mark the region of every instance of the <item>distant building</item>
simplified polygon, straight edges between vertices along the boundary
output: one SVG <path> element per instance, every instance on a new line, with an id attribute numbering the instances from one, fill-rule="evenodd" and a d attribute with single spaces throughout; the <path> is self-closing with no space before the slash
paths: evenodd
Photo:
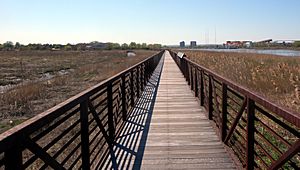
<path id="1" fill-rule="evenodd" d="M 271 42 L 274 44 L 287 45 L 289 45 L 290 43 L 290 45 L 294 43 L 295 43 L 296 40 L 278 40 Z"/>
<path id="2" fill-rule="evenodd" d="M 226 45 L 225 43 L 224 46 L 226 48 L 232 49 L 241 48 L 251 48 L 253 45 L 252 41 L 226 41 Z"/>
<path id="3" fill-rule="evenodd" d="M 256 42 L 256 43 L 261 44 L 267 44 L 272 42 L 272 39 L 268 39 L 264 40 Z"/>
<path id="4" fill-rule="evenodd" d="M 193 48 L 195 48 L 197 45 L 196 41 L 191 41 L 190 43 L 190 47 Z"/>
<path id="5" fill-rule="evenodd" d="M 185 42 L 183 41 L 180 42 L 180 47 L 183 48 L 185 48 Z"/>
<path id="6" fill-rule="evenodd" d="M 251 41 L 247 41 L 244 43 L 244 47 L 247 48 L 252 48 L 253 46 L 253 42 Z"/>

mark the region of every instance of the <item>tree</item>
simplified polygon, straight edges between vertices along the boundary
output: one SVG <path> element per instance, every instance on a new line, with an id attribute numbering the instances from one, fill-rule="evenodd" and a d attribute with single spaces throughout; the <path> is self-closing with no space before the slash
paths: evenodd
<path id="1" fill-rule="evenodd" d="M 127 50 L 129 48 L 128 44 L 125 43 L 121 45 L 122 50 Z"/>
<path id="2" fill-rule="evenodd" d="M 105 49 L 108 50 L 112 50 L 113 48 L 113 43 L 107 43 L 107 45 Z"/>
<path id="3" fill-rule="evenodd" d="M 113 43 L 113 49 L 120 49 L 121 47 L 119 43 Z"/>
<path id="4" fill-rule="evenodd" d="M 144 49 L 150 49 L 148 48 L 146 43 L 142 43 L 141 48 Z"/>
<path id="5" fill-rule="evenodd" d="M 154 44 L 154 49 L 161 49 L 162 47 L 162 45 L 160 44 Z"/>
<path id="6" fill-rule="evenodd" d="M 162 45 L 160 44 L 149 44 L 148 47 L 150 49 L 161 49 Z"/>
<path id="7" fill-rule="evenodd" d="M 107 50 L 120 49 L 121 48 L 120 44 L 116 43 L 107 43 L 107 47 L 106 48 Z"/>
<path id="8" fill-rule="evenodd" d="M 0 46 L 0 52 L 3 48 L 3 45 L 1 43 Z"/>
<path id="9" fill-rule="evenodd" d="M 59 44 L 53 44 L 53 48 L 58 49 L 62 49 L 63 47 L 63 45 Z"/>
<path id="10" fill-rule="evenodd" d="M 300 41 L 295 41 L 294 44 L 295 47 L 300 47 Z"/>
<path id="11" fill-rule="evenodd" d="M 68 51 L 72 50 L 72 46 L 67 44 L 67 45 L 64 46 L 64 50 Z"/>
<path id="12" fill-rule="evenodd" d="M 136 49 L 136 43 L 135 42 L 131 42 L 129 46 L 130 49 Z"/>
<path id="13" fill-rule="evenodd" d="M 14 47 L 13 42 L 9 41 L 7 41 L 7 42 L 3 44 L 3 48 L 6 50 L 12 50 Z"/>
<path id="14" fill-rule="evenodd" d="M 137 43 L 136 46 L 137 49 L 141 49 L 142 47 L 143 46 L 139 43 Z"/>
<path id="15" fill-rule="evenodd" d="M 16 42 L 15 45 L 15 49 L 20 49 L 21 45 L 19 42 Z"/>

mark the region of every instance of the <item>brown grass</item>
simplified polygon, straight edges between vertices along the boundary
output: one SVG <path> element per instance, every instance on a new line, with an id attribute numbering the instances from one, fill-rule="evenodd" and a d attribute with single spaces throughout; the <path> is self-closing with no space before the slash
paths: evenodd
<path id="1" fill-rule="evenodd" d="M 94 85 L 113 75 L 154 54 L 157 51 L 136 51 L 136 57 L 126 57 L 126 51 L 117 50 L 113 51 L 88 51 L 84 52 L 72 51 L 36 51 L 0 52 L 0 70 L 0 85 L 15 85 L 7 90 L 3 90 L 0 94 L 0 132 L 21 122 L 20 120 L 25 120 L 41 112 Z"/>
<path id="2" fill-rule="evenodd" d="M 225 77 L 262 95 L 278 104 L 296 111 L 300 113 L 300 58 L 292 57 L 286 57 L 270 55 L 257 54 L 243 53 L 221 52 L 195 51 L 185 51 L 188 57 L 195 61 L 201 65 L 212 70 Z"/>

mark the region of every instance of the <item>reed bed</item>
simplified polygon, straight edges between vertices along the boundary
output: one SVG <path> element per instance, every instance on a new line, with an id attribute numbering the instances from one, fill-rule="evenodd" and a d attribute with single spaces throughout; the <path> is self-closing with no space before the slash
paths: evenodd
<path id="1" fill-rule="evenodd" d="M 272 55 L 257 54 L 245 53 L 223 52 L 195 51 L 184 51 L 189 58 L 203 66 L 210 69 L 223 76 L 257 93 L 282 106 L 300 113 L 300 57 L 288 57 Z"/>

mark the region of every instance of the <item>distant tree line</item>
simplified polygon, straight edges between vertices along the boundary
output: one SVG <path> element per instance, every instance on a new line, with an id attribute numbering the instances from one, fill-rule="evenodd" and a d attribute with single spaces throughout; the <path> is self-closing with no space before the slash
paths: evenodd
<path id="1" fill-rule="evenodd" d="M 299 48 L 300 46 L 300 41 L 295 41 L 291 43 L 292 42 L 286 42 L 284 41 L 280 43 L 253 43 L 253 47 L 262 48 Z"/>
<path id="2" fill-rule="evenodd" d="M 148 44 L 144 43 L 140 44 L 140 43 L 131 42 L 130 44 L 126 44 L 126 43 L 120 45 L 119 43 L 104 43 L 96 41 L 91 42 L 89 43 L 85 43 L 71 44 L 69 43 L 64 45 L 60 44 L 31 44 L 31 43 L 27 45 L 20 44 L 19 42 L 14 43 L 10 41 L 8 41 L 3 44 L 0 44 L 0 51 L 22 50 L 54 50 L 52 51 L 60 50 L 64 50 L 68 51 L 72 50 L 76 50 L 80 51 L 85 50 L 112 50 L 116 49 L 123 50 L 146 49 L 145 50 L 159 49 L 163 48 L 161 44 Z"/>

